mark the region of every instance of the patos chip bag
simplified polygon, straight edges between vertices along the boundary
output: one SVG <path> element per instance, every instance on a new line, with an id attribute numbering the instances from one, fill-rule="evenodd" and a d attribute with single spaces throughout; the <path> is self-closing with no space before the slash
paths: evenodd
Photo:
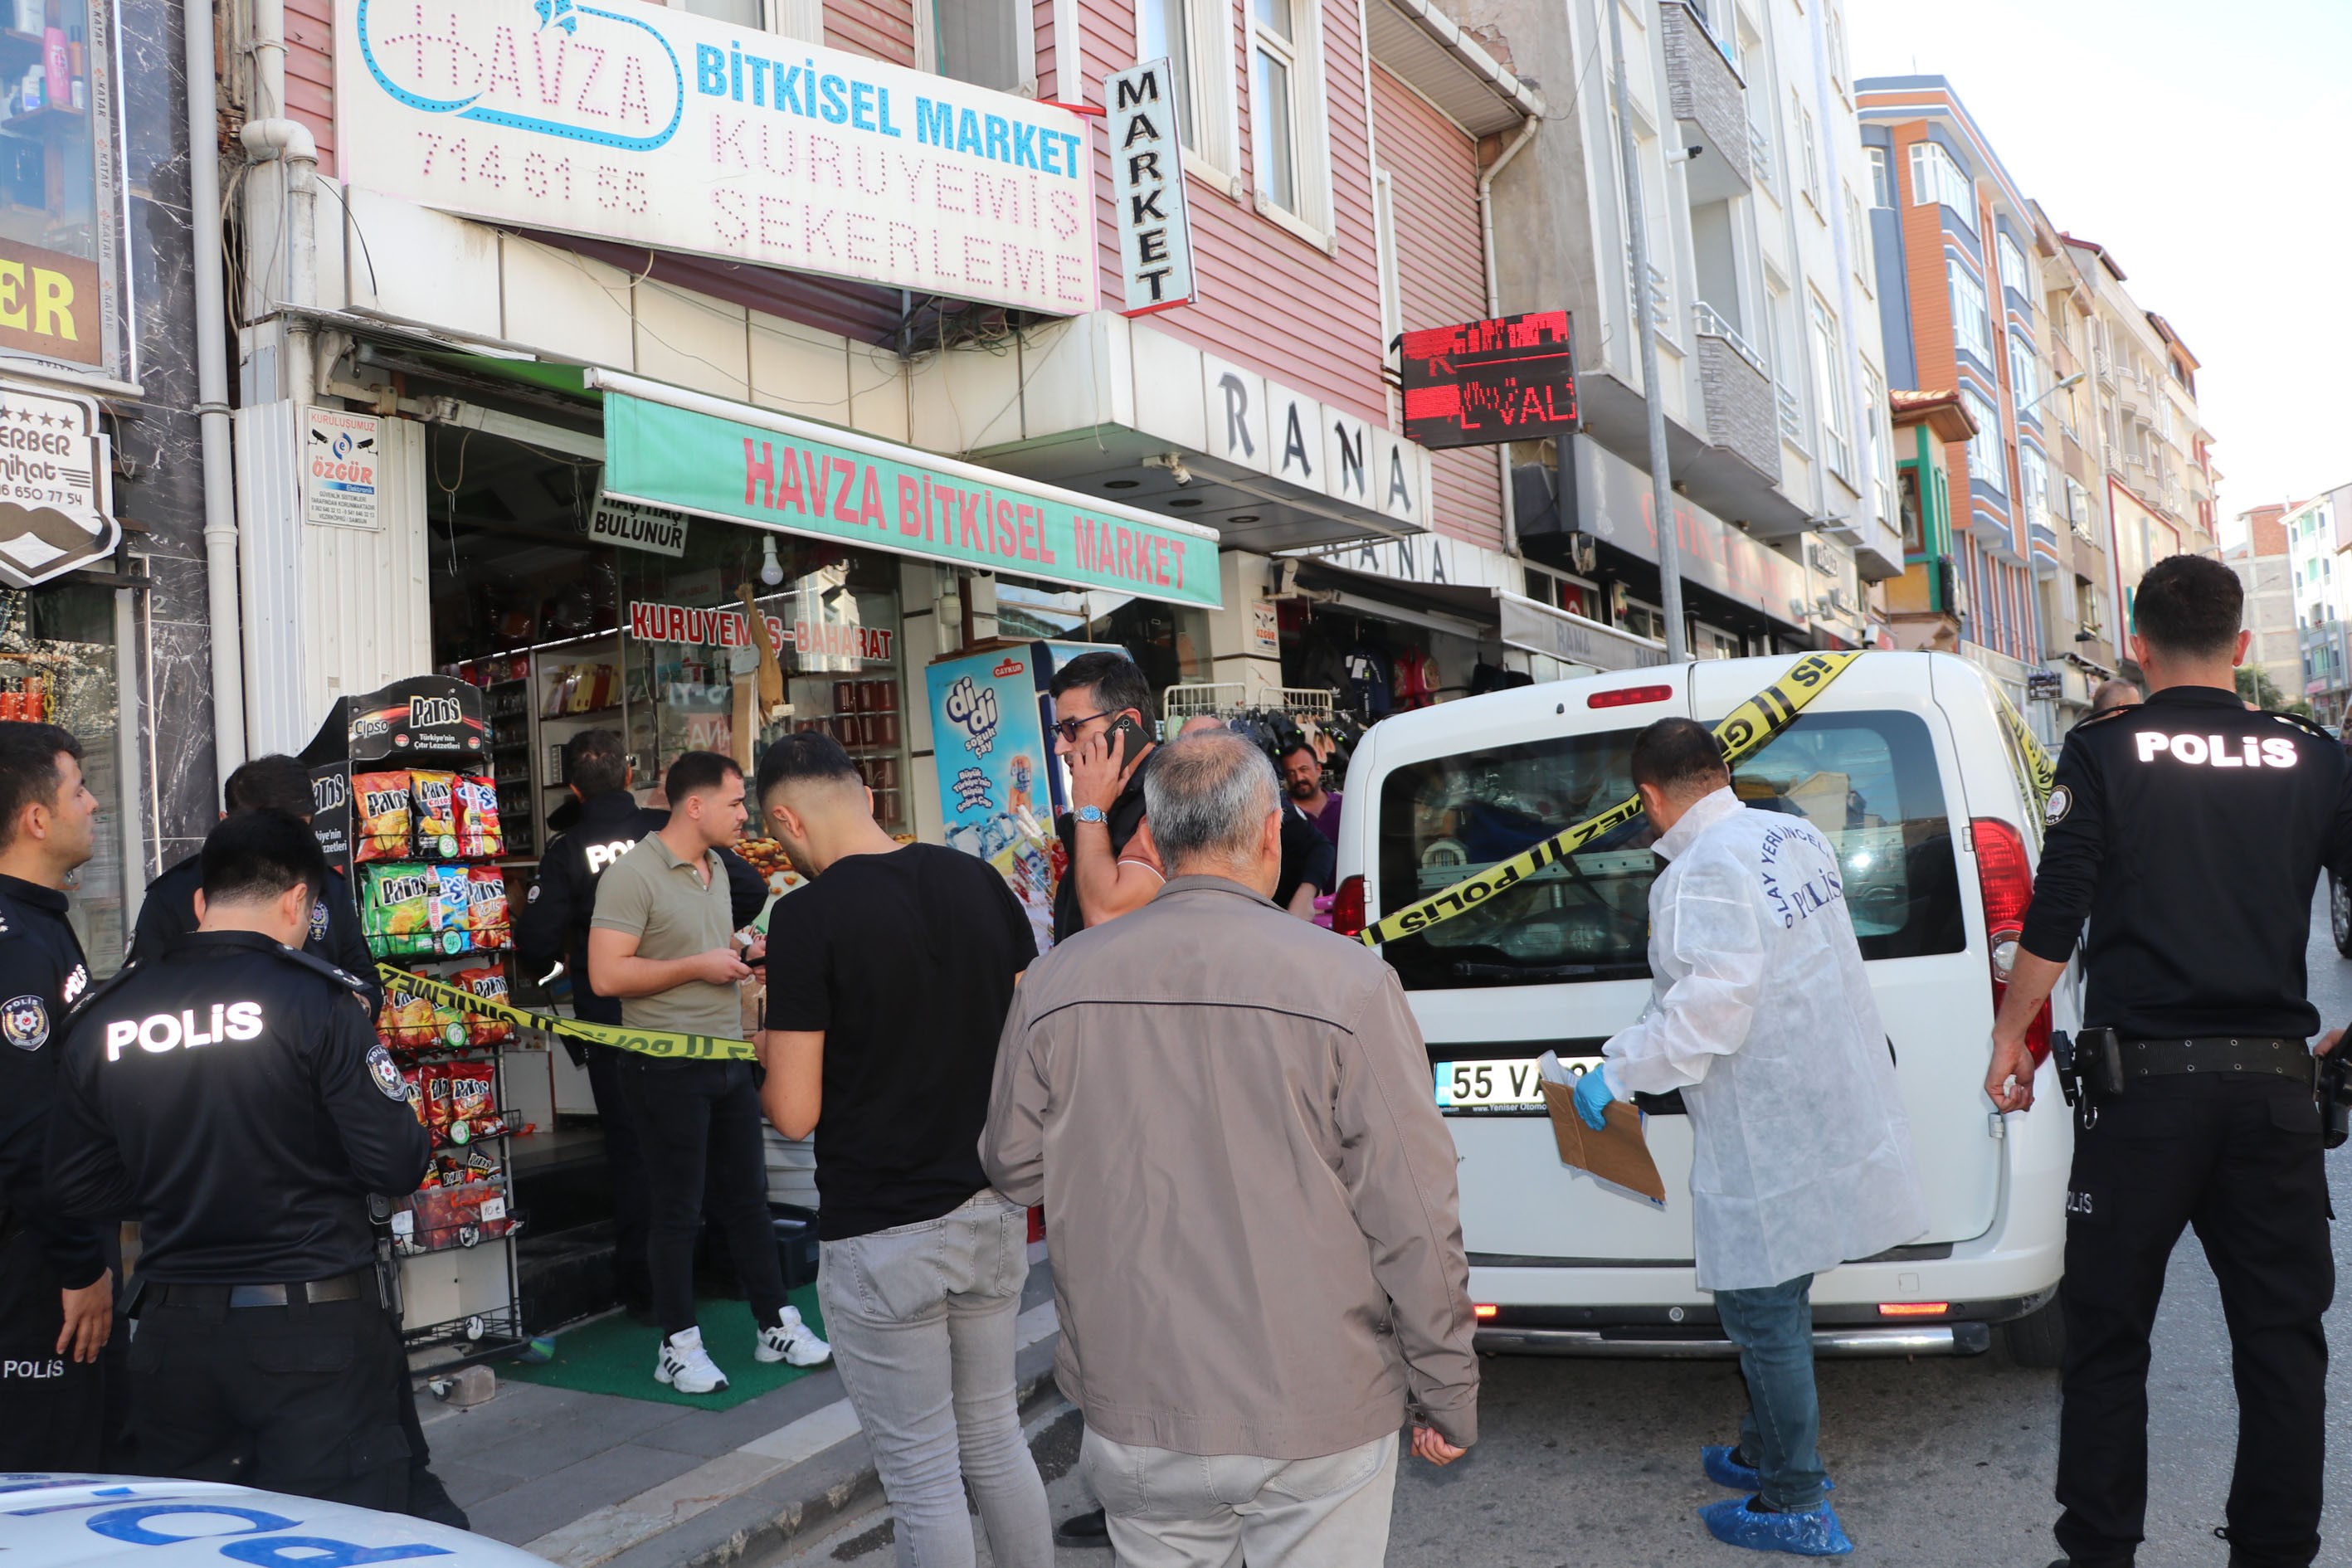
<path id="1" fill-rule="evenodd" d="M 353 858 L 360 862 L 403 859 L 412 854 L 413 819 L 410 773 L 405 771 L 358 773 L 352 777 L 352 804 L 356 811 L 352 835 Z"/>
<path id="2" fill-rule="evenodd" d="M 461 970 L 453 976 L 453 983 L 475 995 L 501 1004 L 509 1001 L 509 987 L 503 970 L 495 966 Z M 478 1046 L 508 1042 L 514 1038 L 514 1026 L 509 1021 L 485 1014 L 467 1012 L 467 1022 L 470 1043 Z M 478 898 L 476 910 L 482 907 Z"/>
<path id="3" fill-rule="evenodd" d="M 489 777 L 460 776 L 456 784 L 457 854 L 463 858 L 486 858 L 504 853 L 496 782 Z"/>
<path id="4" fill-rule="evenodd" d="M 436 889 L 435 868 L 412 862 L 368 867 L 362 890 L 362 929 L 378 956 L 425 954 L 436 952 L 432 921 L 432 896 Z"/>
<path id="5" fill-rule="evenodd" d="M 415 838 L 419 855 L 443 859 L 456 858 L 459 853 L 457 775 L 450 772 L 412 770 L 409 775 L 412 788 Z"/>
<path id="6" fill-rule="evenodd" d="M 471 867 L 467 923 L 473 948 L 481 951 L 502 950 L 511 945 L 508 894 L 504 872 L 498 867 Z"/>

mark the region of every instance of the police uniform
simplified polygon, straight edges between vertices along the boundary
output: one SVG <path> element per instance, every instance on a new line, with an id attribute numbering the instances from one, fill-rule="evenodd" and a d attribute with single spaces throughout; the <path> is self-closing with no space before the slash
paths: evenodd
<path id="1" fill-rule="evenodd" d="M 130 1372 L 132 1428 L 142 1473 L 239 1484 L 395 1511 L 408 1505 L 410 1448 L 389 1367 L 402 1356 L 397 1322 L 379 1289 L 368 1194 L 414 1192 L 427 1168 L 431 1139 L 408 1105 L 400 1071 L 357 1005 L 358 977 L 256 933 L 195 932 L 131 966 L 96 991 L 76 1016 L 65 1043 L 47 1157 L 53 1200 L 77 1216 L 138 1219 L 143 1237 Z"/>
<path id="2" fill-rule="evenodd" d="M 2235 1359 L 2241 1435 L 2227 1514 L 2233 1566 L 2304 1568 L 2318 1552 L 2326 1360 L 2321 1321 L 2335 1288 L 2321 1131 L 2306 1042 L 2322 1022 L 2305 994 L 2309 910 L 2323 866 L 2352 878 L 2352 771 L 2336 742 L 2294 718 L 2247 711 L 2232 691 L 2178 686 L 2080 725 L 2068 736 L 2045 811 L 2046 837 L 2021 945 L 2049 962 L 2064 963 L 2083 935 L 2085 1032 L 2115 1029 L 2122 1093 L 2088 1093 L 2080 1110 L 2069 1189 L 2063 1310 L 2067 1335 L 2058 1475 L 2059 1541 L 2075 1564 L 2128 1563 L 2143 1532 L 2149 1335 L 2170 1254 L 2184 1226 L 2194 1227 L 2218 1279 Z"/>
<path id="3" fill-rule="evenodd" d="M 372 1016 L 381 1011 L 383 990 L 349 887 L 338 872 L 328 892 L 316 900 L 303 950 L 360 978 Z M 194 932 L 198 925 L 194 899 L 202 885 L 201 853 L 173 865 L 148 885 L 130 949 L 131 958 L 160 953 L 173 939 Z"/>
<path id="4" fill-rule="evenodd" d="M 79 942 L 66 918 L 68 899 L 58 890 L 0 874 L 0 1406 L 9 1413 L 0 1426 L 0 1469 L 97 1469 L 101 1460 L 107 1368 L 119 1351 L 97 1363 L 77 1363 L 56 1353 L 62 1325 L 61 1290 L 93 1285 L 110 1266 L 102 1227 L 62 1214 L 45 1179 L 44 1142 L 58 1092 L 58 1062 L 65 1016 L 89 990 L 90 976 Z"/>
<path id="5" fill-rule="evenodd" d="M 560 961 L 571 982 L 574 1016 L 585 1021 L 619 1026 L 623 1021 L 620 1001 L 596 994 L 589 983 L 586 941 L 601 874 L 641 838 L 667 825 L 668 812 L 637 805 L 627 789 L 615 789 L 582 801 L 573 825 L 550 843 L 530 893 L 511 918 L 519 961 L 531 975 L 545 974 Z M 622 1298 L 634 1305 L 651 1301 L 646 1244 L 650 1224 L 650 1198 L 640 1138 L 619 1079 L 621 1051 L 566 1041 L 576 1064 L 585 1068 L 604 1140 L 614 1195 L 614 1269 Z M 769 895 L 765 880 L 739 856 L 723 849 L 719 854 L 729 878 L 732 918 L 738 930 L 756 920 Z"/>

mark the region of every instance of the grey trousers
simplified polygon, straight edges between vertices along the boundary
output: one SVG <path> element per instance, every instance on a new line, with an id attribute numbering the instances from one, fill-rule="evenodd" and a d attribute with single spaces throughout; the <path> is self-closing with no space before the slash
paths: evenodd
<path id="1" fill-rule="evenodd" d="M 1082 1471 L 1104 1507 L 1118 1568 L 1370 1568 L 1385 1560 L 1400 1449 L 1398 1433 L 1338 1454 L 1301 1461 L 1240 1456 L 1198 1456 L 1118 1443 L 1087 1427 L 1079 1454 Z"/>
<path id="2" fill-rule="evenodd" d="M 837 1368 L 873 1450 L 881 1484 L 896 1518 L 897 1556 L 903 1568 L 967 1568 L 976 1561 L 964 1484 L 977 1501 L 995 1563 L 1002 1568 L 1052 1568 L 1054 1553 L 1045 1489 L 1023 1436 L 1015 1399 L 1015 1321 L 1028 1269 L 1026 1211 L 987 1188 L 942 1218 L 822 1245 L 818 1295 Z"/>

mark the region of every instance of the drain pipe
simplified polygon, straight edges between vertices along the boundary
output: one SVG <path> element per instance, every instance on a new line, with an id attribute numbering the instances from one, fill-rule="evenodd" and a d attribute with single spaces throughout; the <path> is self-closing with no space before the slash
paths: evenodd
<path id="1" fill-rule="evenodd" d="M 1542 124 L 1541 115 L 1530 114 L 1524 119 L 1520 130 L 1480 177 L 1478 197 L 1484 250 L 1486 315 L 1491 319 L 1501 316 L 1495 227 L 1493 217 L 1493 185 L 1501 174 L 1532 139 Z M 1510 442 L 1496 445 L 1501 487 L 1502 519 L 1506 553 L 1517 557 L 1519 548 Z"/>
<path id="2" fill-rule="evenodd" d="M 236 514 L 227 375 L 229 355 L 221 243 L 223 222 L 217 145 L 214 8 L 211 0 L 184 0 L 184 28 L 193 249 L 199 428 L 203 466 L 204 524 L 216 773 L 221 781 L 246 759 L 246 724 L 239 608 Z"/>

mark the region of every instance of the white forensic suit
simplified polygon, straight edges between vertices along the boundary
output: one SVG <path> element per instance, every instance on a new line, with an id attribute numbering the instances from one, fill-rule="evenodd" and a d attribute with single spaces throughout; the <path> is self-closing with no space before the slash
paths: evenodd
<path id="1" fill-rule="evenodd" d="M 1916 1239 L 1928 1227 L 1925 1196 L 1890 1055 L 1843 893 L 1835 849 L 1804 817 L 1745 808 L 1727 786 L 1699 800 L 1654 847 L 1670 862 L 1650 891 L 1653 997 L 1642 1018 L 1605 1044 L 1603 1072 L 1617 1097 L 1681 1090 L 1696 1142 L 1691 1181 L 1697 1287 L 1706 1290 L 1760 1289 L 1821 1272 Z"/>

